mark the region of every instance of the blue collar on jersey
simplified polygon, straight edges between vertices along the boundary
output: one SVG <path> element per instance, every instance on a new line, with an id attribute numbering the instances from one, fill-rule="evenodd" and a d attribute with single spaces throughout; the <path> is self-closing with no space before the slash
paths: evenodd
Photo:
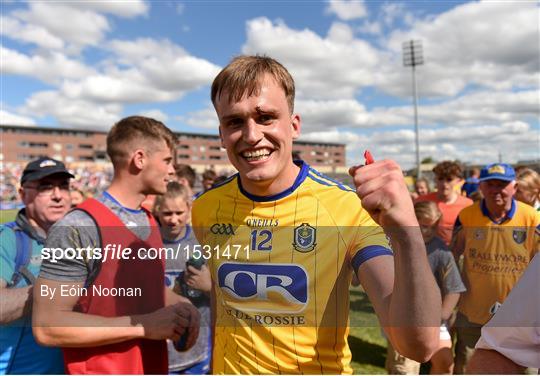
<path id="1" fill-rule="evenodd" d="M 238 179 L 237 181 L 239 189 L 243 195 L 253 201 L 260 202 L 268 202 L 277 200 L 286 197 L 292 193 L 303 183 L 307 176 L 309 171 L 309 165 L 305 162 L 301 160 L 295 160 L 294 163 L 300 167 L 300 171 L 294 182 L 292 186 L 281 192 L 277 194 L 270 196 L 259 196 L 251 194 L 243 189 L 240 178 L 240 176 L 238 173 Z"/>
<path id="2" fill-rule="evenodd" d="M 512 198 L 511 208 L 510 209 L 506 214 L 505 218 L 504 218 L 499 222 L 494 221 L 491 217 L 484 199 L 482 199 L 481 204 L 481 206 L 482 214 L 490 219 L 493 223 L 500 224 L 507 220 L 508 220 L 512 219 L 515 214 L 516 210 L 516 203 L 514 198 Z"/>
<path id="3" fill-rule="evenodd" d="M 122 208 L 122 209 L 127 211 L 128 212 L 137 214 L 143 212 L 143 209 L 134 209 L 128 208 L 124 206 L 115 198 L 108 192 L 106 191 L 105 190 L 102 194 L 104 198 L 105 198 L 111 201 Z"/>

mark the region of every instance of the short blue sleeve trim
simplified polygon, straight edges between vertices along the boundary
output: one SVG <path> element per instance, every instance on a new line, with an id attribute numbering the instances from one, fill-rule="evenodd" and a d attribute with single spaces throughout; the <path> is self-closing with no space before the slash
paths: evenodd
<path id="1" fill-rule="evenodd" d="M 393 252 L 389 249 L 385 247 L 378 245 L 371 245 L 373 246 L 368 246 L 362 249 L 356 253 L 351 262 L 352 267 L 353 267 L 355 272 L 357 271 L 361 264 L 375 257 L 384 255 L 388 255 L 393 256 Z"/>

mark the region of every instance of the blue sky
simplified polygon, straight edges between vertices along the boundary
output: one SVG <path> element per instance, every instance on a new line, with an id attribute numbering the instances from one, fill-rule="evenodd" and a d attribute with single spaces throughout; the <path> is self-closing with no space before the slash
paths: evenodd
<path id="1" fill-rule="evenodd" d="M 494 2 L 422 1 L 407 2 L 387 1 L 138 1 L 108 1 L 2 2 L 0 31 L 2 68 L 0 122 L 4 124 L 63 126 L 106 130 L 121 117 L 137 113 L 156 117 L 178 131 L 217 133 L 216 118 L 208 98 L 209 86 L 214 76 L 233 56 L 244 53 L 264 53 L 281 61 L 293 74 L 297 87 L 296 109 L 303 119 L 302 139 L 347 143 L 348 164 L 359 162 L 364 148 L 370 148 L 377 158 L 393 158 L 406 169 L 414 165 L 414 132 L 411 101 L 411 72 L 402 66 L 401 45 L 405 40 L 422 39 L 426 65 L 418 67 L 419 106 L 421 157 L 431 156 L 438 160 L 457 159 L 472 163 L 487 163 L 497 160 L 500 153 L 507 162 L 540 158 L 539 94 L 540 62 L 539 7 L 535 1 Z"/>

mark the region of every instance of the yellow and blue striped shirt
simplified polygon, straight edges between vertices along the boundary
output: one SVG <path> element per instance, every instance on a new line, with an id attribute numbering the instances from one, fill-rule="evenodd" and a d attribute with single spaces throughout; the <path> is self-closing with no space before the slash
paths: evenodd
<path id="1" fill-rule="evenodd" d="M 214 314 L 213 373 L 225 374 L 242 373 L 351 373 L 350 361 L 351 355 L 347 340 L 348 333 L 349 289 L 352 271 L 357 269 L 361 263 L 379 255 L 391 255 L 389 243 L 383 231 L 362 207 L 359 199 L 354 190 L 321 174 L 303 162 L 299 162 L 301 170 L 293 186 L 280 194 L 269 197 L 254 196 L 243 190 L 239 176 L 235 175 L 219 186 L 208 191 L 195 200 L 193 210 L 193 225 L 203 251 L 212 253 L 209 265 L 214 283 Z"/>

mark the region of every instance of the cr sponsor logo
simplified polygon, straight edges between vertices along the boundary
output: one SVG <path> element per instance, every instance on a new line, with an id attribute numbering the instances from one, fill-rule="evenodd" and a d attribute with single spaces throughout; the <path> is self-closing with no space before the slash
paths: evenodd
<path id="1" fill-rule="evenodd" d="M 308 275 L 304 268 L 298 265 L 286 264 L 259 264 L 223 263 L 218 269 L 218 284 L 222 291 L 227 304 L 235 308 L 247 311 L 272 312 L 300 312 L 306 307 L 308 300 Z"/>
<path id="2" fill-rule="evenodd" d="M 211 233 L 218 235 L 234 235 L 235 233 L 232 224 L 228 223 L 214 223 L 210 228 Z"/>

